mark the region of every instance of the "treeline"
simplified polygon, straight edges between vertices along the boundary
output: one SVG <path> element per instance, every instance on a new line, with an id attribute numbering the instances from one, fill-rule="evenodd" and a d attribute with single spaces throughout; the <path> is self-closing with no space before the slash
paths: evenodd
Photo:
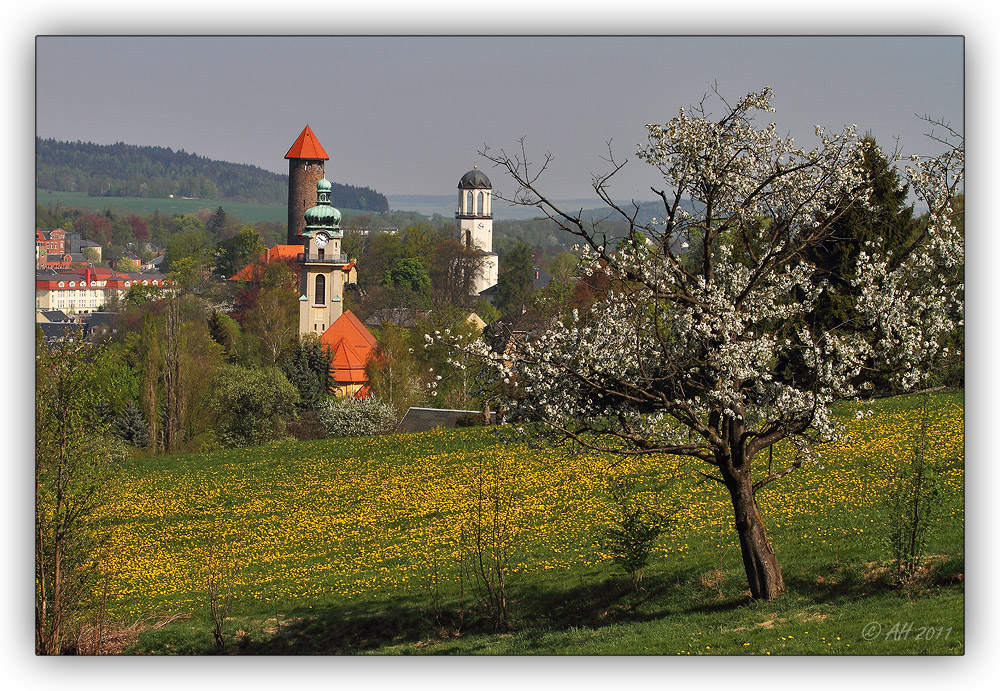
<path id="1" fill-rule="evenodd" d="M 48 190 L 83 192 L 95 197 L 124 197 L 165 198 L 175 196 L 269 204 L 287 204 L 288 176 L 271 172 L 255 166 L 213 160 L 183 151 L 162 147 L 129 145 L 119 142 L 108 146 L 89 142 L 62 142 L 52 139 L 36 138 L 36 186 Z M 332 202 L 337 207 L 382 212 L 390 210 L 385 196 L 371 188 L 332 183 Z"/>
<path id="2" fill-rule="evenodd" d="M 498 240 L 502 238 L 516 239 L 534 247 L 553 253 L 571 249 L 573 245 L 580 242 L 580 238 L 563 230 L 553 221 L 547 218 L 541 217 L 532 219 L 504 220 L 494 222 L 494 237 Z M 629 222 L 619 213 L 608 207 L 593 209 L 569 209 L 570 213 L 579 211 L 582 220 L 588 230 L 593 230 L 596 238 L 606 238 L 610 246 L 615 247 L 618 241 L 628 234 Z M 635 214 L 635 223 L 639 226 L 649 225 L 654 219 L 664 217 L 664 207 L 661 201 L 646 201 L 640 203 L 637 211 L 630 202 L 617 202 L 622 211 L 630 215 Z M 694 210 L 690 202 L 682 202 L 682 206 L 690 211 Z"/>

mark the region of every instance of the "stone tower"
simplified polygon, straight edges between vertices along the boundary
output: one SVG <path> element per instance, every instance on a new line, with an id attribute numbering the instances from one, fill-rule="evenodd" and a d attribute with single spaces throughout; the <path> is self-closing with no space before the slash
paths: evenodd
<path id="1" fill-rule="evenodd" d="M 320 337 L 343 313 L 343 297 L 344 267 L 348 262 L 347 257 L 341 254 L 341 244 L 343 233 L 340 228 L 341 212 L 332 206 L 330 200 L 331 185 L 324 177 L 315 184 L 316 203 L 303 214 L 303 230 L 297 238 L 303 249 L 296 259 L 301 266 L 299 334 L 313 333 Z"/>
<path id="2" fill-rule="evenodd" d="M 498 258 L 492 249 L 492 185 L 487 176 L 475 166 L 461 178 L 458 186 L 459 192 L 458 209 L 456 213 L 460 240 L 468 248 L 481 251 L 480 271 L 474 284 L 473 294 L 477 294 L 497 284 Z"/>
<path id="3" fill-rule="evenodd" d="M 301 244 L 299 236 L 305 228 L 304 212 L 316 203 L 316 184 L 325 178 L 325 162 L 329 157 L 309 126 L 307 125 L 293 144 L 285 156 L 289 163 L 288 214 L 287 244 Z"/>

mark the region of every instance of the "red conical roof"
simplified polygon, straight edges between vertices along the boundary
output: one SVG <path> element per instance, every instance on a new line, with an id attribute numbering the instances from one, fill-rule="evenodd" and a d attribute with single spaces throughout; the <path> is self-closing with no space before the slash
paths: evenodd
<path id="1" fill-rule="evenodd" d="M 309 126 L 307 125 L 287 153 L 284 158 L 291 159 L 329 160 L 329 157 L 316 137 Z"/>

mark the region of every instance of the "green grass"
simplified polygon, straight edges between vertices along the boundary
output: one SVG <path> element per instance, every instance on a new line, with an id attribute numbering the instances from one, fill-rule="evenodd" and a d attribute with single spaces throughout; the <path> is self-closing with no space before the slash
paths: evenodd
<path id="1" fill-rule="evenodd" d="M 287 205 L 261 204 L 205 199 L 166 198 L 162 199 L 126 197 L 90 197 L 86 193 L 57 191 L 48 192 L 40 188 L 36 188 L 36 204 L 45 207 L 59 203 L 66 207 L 77 207 L 99 212 L 109 208 L 114 212 L 128 214 L 149 215 L 158 210 L 167 217 L 177 214 L 196 214 L 203 211 L 214 211 L 221 206 L 230 214 L 244 223 L 271 222 L 287 222 L 288 212 Z M 340 209 L 345 217 L 370 213 L 365 211 L 352 209 Z"/>
<path id="2" fill-rule="evenodd" d="M 961 393 L 936 394 L 931 401 L 932 460 L 943 489 L 927 550 L 932 556 L 925 576 L 907 590 L 891 586 L 885 574 L 887 551 L 881 543 L 892 467 L 906 458 L 919 418 L 919 397 L 904 397 L 877 402 L 872 416 L 856 421 L 855 412 L 870 406 L 846 405 L 839 410 L 851 439 L 825 448 L 820 465 L 807 466 L 759 495 L 765 522 L 783 570 L 788 592 L 773 602 L 750 601 L 726 497 L 716 483 L 671 479 L 679 469 L 671 459 L 610 467 L 602 459 L 534 449 L 495 437 L 487 428 L 350 440 L 324 440 L 134 461 L 122 468 L 109 533 L 118 562 L 112 564 L 109 614 L 122 623 L 145 617 L 181 616 L 163 628 L 146 630 L 128 652 L 160 654 L 212 653 L 214 648 L 203 566 L 209 542 L 226 563 L 237 564 L 234 607 L 225 628 L 230 652 L 244 654 L 574 654 L 873 655 L 962 654 L 964 650 L 964 524 L 963 403 Z M 498 633 L 475 601 L 457 566 L 459 530 L 468 517 L 477 463 L 485 457 L 504 466 L 519 507 L 509 583 L 513 627 Z M 608 557 L 601 537 L 612 508 L 604 480 L 617 472 L 640 478 L 642 500 L 657 508 L 677 510 L 637 591 Z"/>

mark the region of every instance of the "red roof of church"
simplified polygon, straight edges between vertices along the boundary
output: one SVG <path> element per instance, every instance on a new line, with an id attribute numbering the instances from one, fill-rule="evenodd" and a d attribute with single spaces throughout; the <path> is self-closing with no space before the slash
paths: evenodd
<path id="1" fill-rule="evenodd" d="M 260 280 L 260 269 L 273 261 L 279 261 L 294 262 L 299 254 L 303 253 L 303 246 L 298 244 L 291 245 L 275 245 L 267 250 L 265 254 L 255 262 L 248 265 L 227 280 L 256 282 Z"/>
<path id="2" fill-rule="evenodd" d="M 284 159 L 292 159 L 329 160 L 329 157 L 309 126 L 307 125 L 286 154 Z"/>
<path id="3" fill-rule="evenodd" d="M 367 382 L 365 367 L 377 344 L 376 340 L 368 330 L 351 311 L 347 310 L 324 332 L 320 339 L 321 343 L 329 347 L 332 355 L 332 376 L 338 384 L 359 384 Z"/>

